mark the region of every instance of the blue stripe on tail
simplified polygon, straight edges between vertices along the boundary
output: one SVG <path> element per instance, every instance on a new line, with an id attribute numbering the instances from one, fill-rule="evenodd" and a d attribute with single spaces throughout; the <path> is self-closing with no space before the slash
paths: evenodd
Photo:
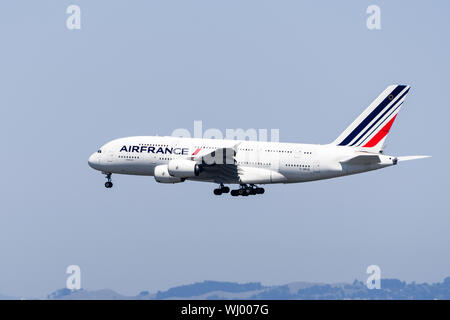
<path id="1" fill-rule="evenodd" d="M 400 100 L 409 92 L 409 89 L 408 89 L 400 96 L 399 97 L 378 119 L 378 120 L 373 123 L 369 128 L 367 128 L 365 132 L 359 136 L 359 138 L 353 143 L 350 145 L 352 146 L 356 145 L 366 134 L 367 132 L 383 119 L 384 116 L 397 105 Z"/>
<path id="2" fill-rule="evenodd" d="M 366 126 L 382 111 L 382 110 L 406 88 L 406 85 L 398 85 L 374 110 L 347 136 L 342 142 L 337 145 L 342 146 L 348 145 Z M 392 95 L 391 99 L 388 98 Z"/>

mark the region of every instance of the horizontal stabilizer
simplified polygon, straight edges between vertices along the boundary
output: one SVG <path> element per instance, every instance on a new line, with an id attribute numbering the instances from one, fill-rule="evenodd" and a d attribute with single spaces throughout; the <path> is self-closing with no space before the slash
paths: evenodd
<path id="1" fill-rule="evenodd" d="M 397 157 L 397 161 L 402 161 L 415 160 L 417 159 L 428 158 L 432 156 L 424 155 L 420 155 L 418 156 L 407 156 Z"/>
<path id="2" fill-rule="evenodd" d="M 366 155 L 358 155 L 354 157 L 353 157 L 340 162 L 342 163 L 351 164 L 371 164 L 378 163 L 380 162 L 380 158 L 378 155 L 374 154 L 370 154 Z"/>

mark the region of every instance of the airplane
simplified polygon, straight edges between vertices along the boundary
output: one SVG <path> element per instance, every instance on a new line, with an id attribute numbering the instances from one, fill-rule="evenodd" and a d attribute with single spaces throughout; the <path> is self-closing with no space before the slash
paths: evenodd
<path id="1" fill-rule="evenodd" d="M 263 194 L 265 189 L 257 185 L 297 183 L 347 176 L 388 167 L 403 161 L 425 158 L 430 156 L 393 156 L 384 154 L 383 150 L 387 136 L 410 89 L 409 85 L 390 85 L 333 141 L 323 145 L 240 140 L 186 138 L 170 136 L 145 136 L 127 137 L 113 140 L 107 143 L 89 157 L 88 162 L 89 166 L 105 174 L 107 181 L 104 186 L 110 189 L 113 185 L 111 175 L 116 174 L 151 176 L 159 183 L 180 183 L 188 180 L 215 183 L 220 185 L 212 191 L 216 196 L 229 192 L 234 196 L 245 196 Z M 237 189 L 232 190 L 225 184 L 238 185 Z"/>

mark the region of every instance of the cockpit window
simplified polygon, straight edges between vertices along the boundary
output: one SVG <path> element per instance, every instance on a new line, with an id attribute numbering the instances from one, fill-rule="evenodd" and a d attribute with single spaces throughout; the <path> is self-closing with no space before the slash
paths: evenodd
<path id="1" fill-rule="evenodd" d="M 103 151 L 99 150 L 96 152 L 100 153 Z"/>

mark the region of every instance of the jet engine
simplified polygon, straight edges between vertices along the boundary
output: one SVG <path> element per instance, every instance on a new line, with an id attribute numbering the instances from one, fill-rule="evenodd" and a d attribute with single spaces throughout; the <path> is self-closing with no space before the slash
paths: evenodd
<path id="1" fill-rule="evenodd" d="M 200 175 L 198 174 L 202 171 L 200 165 L 194 161 L 183 159 L 175 159 L 168 162 L 168 172 L 171 176 L 181 178 L 187 178 L 192 177 Z"/>
<path id="2" fill-rule="evenodd" d="M 168 165 L 159 165 L 155 167 L 154 172 L 154 177 L 157 182 L 162 183 L 179 183 L 184 181 L 184 179 L 179 177 L 175 177 L 170 175 L 168 169 Z"/>

